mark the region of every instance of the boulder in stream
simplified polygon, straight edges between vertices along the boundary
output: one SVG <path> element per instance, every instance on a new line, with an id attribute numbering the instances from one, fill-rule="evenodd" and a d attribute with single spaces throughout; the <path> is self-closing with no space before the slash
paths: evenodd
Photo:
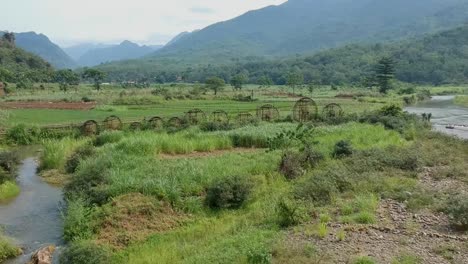
<path id="1" fill-rule="evenodd" d="M 53 245 L 51 245 L 40 249 L 32 255 L 31 260 L 28 264 L 51 264 L 52 262 L 52 257 L 55 250 L 55 246 Z"/>

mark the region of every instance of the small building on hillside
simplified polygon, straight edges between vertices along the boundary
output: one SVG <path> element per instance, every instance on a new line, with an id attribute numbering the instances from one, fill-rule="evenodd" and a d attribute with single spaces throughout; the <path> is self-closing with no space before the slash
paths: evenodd
<path id="1" fill-rule="evenodd" d="M 6 85 L 2 82 L 0 82 L 0 97 L 2 97 L 6 96 L 6 90 L 5 92 Z"/>

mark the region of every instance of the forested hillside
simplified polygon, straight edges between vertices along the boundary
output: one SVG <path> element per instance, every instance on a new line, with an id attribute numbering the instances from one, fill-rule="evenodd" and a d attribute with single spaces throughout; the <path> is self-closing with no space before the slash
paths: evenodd
<path id="1" fill-rule="evenodd" d="M 303 75 L 305 83 L 332 84 L 360 83 L 366 78 L 372 75 L 377 61 L 384 56 L 389 56 L 393 58 L 396 64 L 396 78 L 404 82 L 441 84 L 446 83 L 468 83 L 468 25 L 458 28 L 418 38 L 386 44 L 350 45 L 340 48 L 332 49 L 309 56 L 289 57 L 281 59 L 269 59 L 258 57 L 248 57 L 222 64 L 200 65 L 183 64 L 166 58 L 159 61 L 137 61 L 104 65 L 98 67 L 107 72 L 110 80 L 147 79 L 165 81 L 174 81 L 181 78 L 185 81 L 194 82 L 202 82 L 210 76 L 219 76 L 228 81 L 236 74 L 241 73 L 247 75 L 250 83 L 258 83 L 267 79 L 277 84 L 286 84 L 288 73 L 300 71 Z"/>
<path id="2" fill-rule="evenodd" d="M 21 48 L 27 51 L 39 56 L 50 63 L 57 68 L 74 68 L 78 65 L 57 45 L 52 42 L 48 37 L 42 34 L 37 34 L 34 32 L 27 32 L 25 33 L 15 33 L 16 41 L 16 45 Z"/>
<path id="3" fill-rule="evenodd" d="M 14 39 L 2 37 L 0 40 L 0 81 L 13 82 L 17 82 L 21 80 L 25 80 L 37 82 L 41 82 L 45 80 L 49 80 L 53 73 L 53 69 L 50 64 L 39 57 L 15 46 Z"/>
<path id="4" fill-rule="evenodd" d="M 466 1 L 460 0 L 355 0 L 329 0 L 325 1 L 311 0 L 291 0 L 279 6 L 273 6 L 250 12 L 231 20 L 218 23 L 188 35 L 155 53 L 154 58 L 169 56 L 185 60 L 196 60 L 200 58 L 215 60 L 234 58 L 239 56 L 286 55 L 302 54 L 335 47 L 350 43 L 386 41 L 410 37 L 458 26 L 467 20 L 468 5 Z"/>

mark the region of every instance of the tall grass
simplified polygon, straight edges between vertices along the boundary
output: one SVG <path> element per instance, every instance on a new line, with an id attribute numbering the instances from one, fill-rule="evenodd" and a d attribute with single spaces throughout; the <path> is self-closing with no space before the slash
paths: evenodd
<path id="1" fill-rule="evenodd" d="M 43 152 L 41 156 L 41 164 L 40 166 L 41 170 L 63 169 L 68 157 L 73 153 L 75 149 L 85 144 L 89 143 L 89 139 L 81 139 L 65 138 L 60 140 L 45 140 L 42 144 L 43 148 Z"/>
<path id="2" fill-rule="evenodd" d="M 210 152 L 216 150 L 232 149 L 232 143 L 228 136 L 212 136 L 196 133 L 188 133 L 166 134 L 167 133 L 156 134 L 153 132 L 139 132 L 125 138 L 115 145 L 111 147 L 117 151 L 121 151 L 130 154 L 138 155 L 165 154 L 186 154 L 196 152 Z"/>
<path id="3" fill-rule="evenodd" d="M 363 150 L 373 148 L 378 148 L 382 149 L 391 146 L 403 146 L 408 143 L 398 132 L 391 130 L 386 130 L 382 125 L 376 125 L 353 123 L 348 123 L 340 126 L 322 127 L 316 129 L 314 140 L 316 141 L 315 148 L 322 153 L 331 153 L 336 143 L 342 140 L 348 141 L 355 150 Z"/>
<path id="4" fill-rule="evenodd" d="M 81 164 L 75 177 L 80 177 L 82 173 L 87 173 L 99 167 L 100 172 L 107 175 L 109 183 L 106 187 L 105 193 L 112 197 L 131 192 L 140 192 L 147 195 L 153 195 L 169 201 L 176 204 L 191 196 L 198 196 L 204 193 L 206 187 L 214 180 L 235 175 L 246 176 L 270 173 L 276 169 L 276 165 L 279 158 L 277 154 L 273 154 L 258 156 L 252 153 L 246 154 L 230 154 L 218 157 L 198 159 L 164 160 L 157 159 L 151 155 L 142 156 L 136 155 L 122 155 L 122 152 L 116 152 L 110 149 L 101 153 L 94 159 L 88 159 Z M 134 150 L 126 153 L 135 153 L 139 148 L 133 144 Z M 104 171 L 100 167 L 105 167 Z"/>

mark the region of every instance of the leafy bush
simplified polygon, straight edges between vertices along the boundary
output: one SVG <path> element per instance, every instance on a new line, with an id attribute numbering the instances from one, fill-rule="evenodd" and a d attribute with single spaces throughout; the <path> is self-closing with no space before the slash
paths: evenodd
<path id="1" fill-rule="evenodd" d="M 464 231 L 468 230 L 468 195 L 453 195 L 447 202 L 447 206 L 444 210 L 450 218 L 451 224 L 459 229 Z"/>
<path id="2" fill-rule="evenodd" d="M 346 157 L 352 155 L 354 150 L 349 142 L 344 140 L 341 140 L 335 144 L 332 154 L 333 157 L 336 158 L 341 158 Z"/>
<path id="3" fill-rule="evenodd" d="M 0 152 L 0 184 L 4 183 L 5 181 L 12 180 L 14 177 L 17 166 L 18 165 L 20 161 L 18 156 L 16 152 Z"/>
<path id="4" fill-rule="evenodd" d="M 245 177 L 236 176 L 234 177 L 230 177 L 216 181 L 207 189 L 206 203 L 209 207 L 217 209 L 227 208 L 228 209 L 233 209 L 241 207 L 251 194 L 252 186 Z"/>
<path id="5" fill-rule="evenodd" d="M 6 136 L 8 140 L 15 144 L 24 145 L 29 145 L 34 143 L 38 141 L 38 136 L 40 133 L 40 129 L 36 127 L 27 127 L 26 125 L 20 124 L 9 129 Z"/>
<path id="6" fill-rule="evenodd" d="M 110 258 L 111 254 L 109 250 L 97 245 L 90 242 L 80 242 L 76 243 L 73 243 L 67 247 L 66 247 L 60 257 L 60 263 L 75 264 L 106 264 L 111 263 Z"/>
<path id="7" fill-rule="evenodd" d="M 77 149 L 74 154 L 73 154 L 68 158 L 66 163 L 65 165 L 65 169 L 67 173 L 74 173 L 76 169 L 79 165 L 81 161 L 95 154 L 95 148 L 92 146 L 87 144 Z"/>

